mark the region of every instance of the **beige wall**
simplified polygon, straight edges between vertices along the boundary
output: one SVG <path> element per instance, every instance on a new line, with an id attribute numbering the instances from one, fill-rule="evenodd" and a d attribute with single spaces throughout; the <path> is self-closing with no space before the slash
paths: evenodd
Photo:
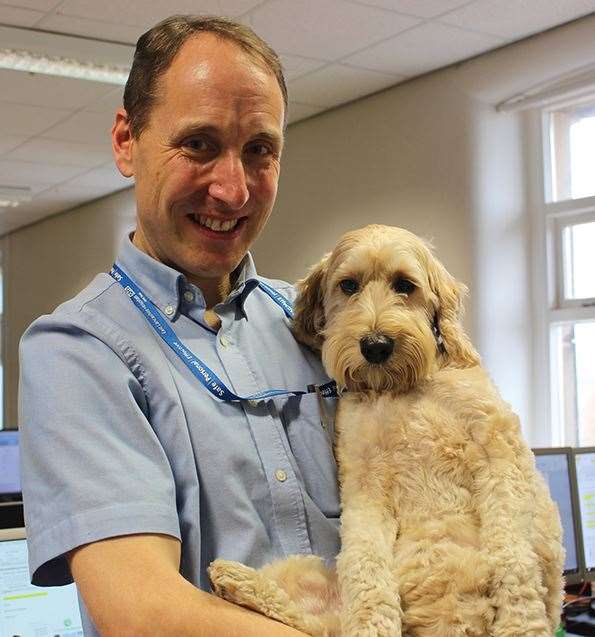
<path id="1" fill-rule="evenodd" d="M 122 237 L 133 224 L 134 208 L 131 191 L 124 191 L 62 214 L 54 216 L 6 236 L 1 241 L 4 287 L 4 323 L 3 342 L 4 352 L 5 426 L 12 427 L 17 423 L 18 343 L 23 330 L 38 316 L 52 311 L 57 305 L 71 297 L 89 282 L 97 272 L 110 268 Z"/>
<path id="2" fill-rule="evenodd" d="M 438 254 L 453 274 L 470 286 L 467 327 L 504 396 L 520 414 L 529 438 L 536 441 L 543 424 L 534 379 L 534 367 L 539 364 L 532 327 L 537 309 L 529 301 L 533 296 L 531 273 L 532 256 L 531 219 L 540 203 L 540 178 L 535 168 L 535 125 L 529 143 L 525 114 L 499 114 L 494 107 L 496 103 L 558 74 L 595 62 L 592 34 L 595 24 L 595 16 L 411 82 L 289 127 L 278 202 L 273 217 L 253 250 L 261 273 L 294 281 L 332 245 L 343 231 L 372 222 L 400 225 L 433 239 Z M 132 192 L 128 191 L 21 230 L 3 239 L 5 287 L 5 351 L 8 424 L 15 423 L 17 342 L 23 329 L 37 315 L 50 310 L 85 284 L 96 271 L 107 269 L 133 214 Z"/>

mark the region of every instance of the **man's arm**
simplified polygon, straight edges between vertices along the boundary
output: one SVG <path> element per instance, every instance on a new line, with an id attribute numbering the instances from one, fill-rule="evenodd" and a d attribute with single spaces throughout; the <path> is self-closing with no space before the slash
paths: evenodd
<path id="1" fill-rule="evenodd" d="M 179 574 L 180 542 L 171 536 L 151 534 L 138 534 L 107 539 L 82 546 L 68 553 L 68 561 L 74 578 L 95 626 L 103 637 L 157 637 L 170 635 L 200 637 L 303 637 L 303 633 L 251 611 L 232 604 L 196 588 Z"/>

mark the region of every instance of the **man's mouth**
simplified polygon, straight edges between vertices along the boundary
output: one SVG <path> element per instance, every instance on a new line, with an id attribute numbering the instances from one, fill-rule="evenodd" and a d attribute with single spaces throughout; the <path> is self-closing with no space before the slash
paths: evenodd
<path id="1" fill-rule="evenodd" d="M 218 233 L 227 233 L 232 232 L 243 219 L 238 219 L 222 220 L 203 215 L 196 214 L 192 214 L 188 216 L 201 226 Z"/>

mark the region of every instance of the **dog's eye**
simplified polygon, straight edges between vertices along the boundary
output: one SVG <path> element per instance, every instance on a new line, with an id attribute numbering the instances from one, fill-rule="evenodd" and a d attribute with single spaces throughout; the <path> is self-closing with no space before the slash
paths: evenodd
<path id="1" fill-rule="evenodd" d="M 345 279 L 340 281 L 339 285 L 342 291 L 347 295 L 352 295 L 357 292 L 359 286 L 358 282 L 352 279 Z"/>
<path id="2" fill-rule="evenodd" d="M 414 283 L 406 279 L 401 277 L 397 277 L 393 282 L 393 288 L 397 293 L 409 295 L 414 291 L 416 287 Z"/>

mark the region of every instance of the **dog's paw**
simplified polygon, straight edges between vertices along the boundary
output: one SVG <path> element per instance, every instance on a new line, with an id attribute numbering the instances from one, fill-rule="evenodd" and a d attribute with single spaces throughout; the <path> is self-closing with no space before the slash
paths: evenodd
<path id="1" fill-rule="evenodd" d="M 364 626 L 342 633 L 346 637 L 401 637 L 401 628 L 400 627 L 385 625 L 387 626 Z"/>
<path id="2" fill-rule="evenodd" d="M 207 570 L 213 592 L 218 596 L 238 604 L 240 599 L 253 584 L 255 576 L 255 570 L 238 562 L 220 559 L 217 559 L 211 563 Z"/>
<path id="3" fill-rule="evenodd" d="M 398 608 L 384 607 L 374 609 L 370 609 L 369 612 L 358 612 L 356 616 L 352 615 L 344 618 L 343 625 L 343 633 L 344 637 L 401 637 L 401 627 L 402 623 L 400 610 Z"/>

